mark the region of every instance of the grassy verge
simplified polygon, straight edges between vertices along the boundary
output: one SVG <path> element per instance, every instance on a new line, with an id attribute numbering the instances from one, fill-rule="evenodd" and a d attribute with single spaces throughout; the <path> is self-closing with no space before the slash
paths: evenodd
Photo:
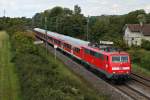
<path id="1" fill-rule="evenodd" d="M 14 64 L 10 62 L 11 58 L 10 46 L 9 37 L 6 32 L 2 31 L 0 33 L 0 100 L 20 100 L 19 93 L 19 86 L 16 73 L 15 70 Z"/>
<path id="2" fill-rule="evenodd" d="M 21 86 L 21 91 L 22 99 L 25 100 L 103 100 L 108 99 L 108 98 L 95 90 L 82 80 L 69 70 L 67 68 L 62 62 L 58 60 L 56 61 L 54 60 L 54 56 L 51 54 L 47 56 L 45 52 L 45 49 L 38 45 L 38 46 L 33 45 L 33 40 L 31 37 L 27 36 L 27 33 L 21 32 L 15 32 L 11 37 L 11 42 L 13 46 L 12 50 L 14 53 L 13 57 L 12 62 L 14 62 L 18 72 Z"/>
<path id="3" fill-rule="evenodd" d="M 149 71 L 146 69 L 137 65 L 138 64 L 132 64 L 133 72 L 136 73 L 137 73 L 143 76 L 150 78 L 150 71 Z"/>

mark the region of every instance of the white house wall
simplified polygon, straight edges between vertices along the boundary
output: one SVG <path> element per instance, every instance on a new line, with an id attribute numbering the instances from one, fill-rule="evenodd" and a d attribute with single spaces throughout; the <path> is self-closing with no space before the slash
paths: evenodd
<path id="1" fill-rule="evenodd" d="M 143 36 L 143 39 L 146 40 L 150 41 L 150 36 Z"/>
<path id="2" fill-rule="evenodd" d="M 135 45 L 139 45 L 140 46 L 141 45 L 141 41 L 143 36 L 141 33 L 135 32 L 131 32 L 128 27 L 127 27 L 125 31 L 124 39 L 126 43 L 130 46 L 132 46 L 132 44 Z"/>

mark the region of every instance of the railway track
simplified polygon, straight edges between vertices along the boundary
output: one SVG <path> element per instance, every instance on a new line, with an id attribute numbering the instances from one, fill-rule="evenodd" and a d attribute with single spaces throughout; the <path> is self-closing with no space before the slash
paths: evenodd
<path id="1" fill-rule="evenodd" d="M 131 79 L 140 83 L 150 88 L 150 79 L 145 78 L 142 76 L 138 75 L 134 73 L 131 73 Z"/>
<path id="2" fill-rule="evenodd" d="M 126 84 L 119 86 L 115 86 L 116 88 L 120 90 L 120 91 L 124 93 L 130 97 L 134 100 L 150 100 L 150 96 L 149 98 L 146 94 L 145 96 L 145 93 L 143 93 L 138 90 L 127 84 Z"/>
<path id="3" fill-rule="evenodd" d="M 137 100 L 150 100 L 150 80 L 141 76 L 138 75 L 134 73 L 131 73 L 131 80 L 123 85 L 119 86 L 114 86 L 124 93 L 131 97 L 132 99 Z"/>
<path id="4" fill-rule="evenodd" d="M 131 78 L 133 79 L 129 82 L 122 85 L 115 85 L 110 83 L 103 78 L 100 80 L 100 76 L 99 75 L 95 75 L 95 73 L 93 74 L 99 78 L 94 78 L 94 76 L 85 75 L 86 77 L 83 78 L 86 78 L 88 80 L 92 81 L 91 84 L 95 84 L 96 82 L 96 87 L 101 88 L 97 85 L 96 81 L 99 81 L 104 80 L 107 83 L 113 87 L 117 89 L 123 93 L 124 95 L 129 97 L 129 99 L 134 100 L 150 100 L 149 93 L 150 95 L 150 87 L 149 89 L 150 85 L 149 87 L 150 84 L 147 83 L 149 83 L 149 79 L 146 79 L 142 77 L 135 74 L 131 74 Z M 71 64 L 69 65 L 71 66 L 76 70 L 74 71 L 79 71 L 81 75 L 82 74 L 86 74 L 88 73 L 84 73 L 82 72 L 82 68 L 78 67 L 77 69 L 78 64 L 77 67 L 75 64 L 77 63 L 73 60 L 72 60 L 69 58 L 70 59 L 69 62 L 66 62 Z M 59 58 L 63 59 L 62 60 L 66 58 L 64 57 L 68 57 L 67 56 L 59 52 L 62 55 L 59 55 Z M 121 98 L 118 98 L 118 100 L 122 100 L 122 98 L 120 95 Z M 49 50 L 51 50 L 54 48 L 50 47 Z M 147 88 L 147 91 L 144 91 L 145 88 Z M 90 79 L 96 79 L 94 80 L 93 81 Z M 105 90 L 108 88 L 105 86 L 106 89 Z M 82 65 L 80 63 L 81 67 Z M 87 78 L 88 76 L 90 77 L 88 78 Z M 54 54 L 54 49 L 53 52 Z M 71 65 L 72 64 L 73 62 L 73 65 Z M 113 95 L 115 94 L 114 92 Z M 136 86 L 135 84 L 136 82 Z M 63 57 L 60 57 L 61 56 Z"/>
<path id="5" fill-rule="evenodd" d="M 134 73 L 131 73 L 131 80 L 128 81 L 128 82 L 118 85 L 112 84 L 112 82 L 108 82 L 108 83 L 116 88 L 128 96 L 134 100 L 150 100 L 150 80 L 141 76 L 138 75 Z"/>

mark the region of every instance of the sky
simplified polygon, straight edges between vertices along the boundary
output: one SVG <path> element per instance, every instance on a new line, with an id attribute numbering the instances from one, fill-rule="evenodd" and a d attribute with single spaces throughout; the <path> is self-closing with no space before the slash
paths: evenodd
<path id="1" fill-rule="evenodd" d="M 47 9 L 50 9 L 56 6 L 66 7 L 72 9 L 73 11 L 74 5 L 78 4 L 81 8 L 82 9 L 82 13 L 87 16 L 96 16 L 104 14 L 111 15 L 120 15 L 128 13 L 128 12 L 140 9 L 144 9 L 147 13 L 150 13 L 150 0 L 0 0 L 0 16 L 3 16 L 4 14 L 4 10 L 5 8 L 6 16 L 13 17 L 31 17 L 35 15 L 35 13 L 41 12 Z"/>

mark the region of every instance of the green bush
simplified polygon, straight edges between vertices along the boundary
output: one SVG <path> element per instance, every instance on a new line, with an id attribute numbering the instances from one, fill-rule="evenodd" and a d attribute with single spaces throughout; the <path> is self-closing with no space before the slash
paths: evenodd
<path id="1" fill-rule="evenodd" d="M 144 68 L 150 71 L 150 51 L 142 50 L 136 50 L 135 49 L 127 51 L 130 53 L 132 63 L 135 63 Z"/>
<path id="2" fill-rule="evenodd" d="M 140 64 L 142 56 L 142 52 L 138 50 L 130 50 L 129 52 L 131 57 L 131 61 L 134 63 L 136 63 Z"/>
<path id="3" fill-rule="evenodd" d="M 150 52 L 145 53 L 143 54 L 141 62 L 141 66 L 149 70 L 150 72 Z"/>
<path id="4" fill-rule="evenodd" d="M 146 50 L 150 50 L 150 41 L 146 40 L 142 40 L 142 45 L 140 46 Z"/>

